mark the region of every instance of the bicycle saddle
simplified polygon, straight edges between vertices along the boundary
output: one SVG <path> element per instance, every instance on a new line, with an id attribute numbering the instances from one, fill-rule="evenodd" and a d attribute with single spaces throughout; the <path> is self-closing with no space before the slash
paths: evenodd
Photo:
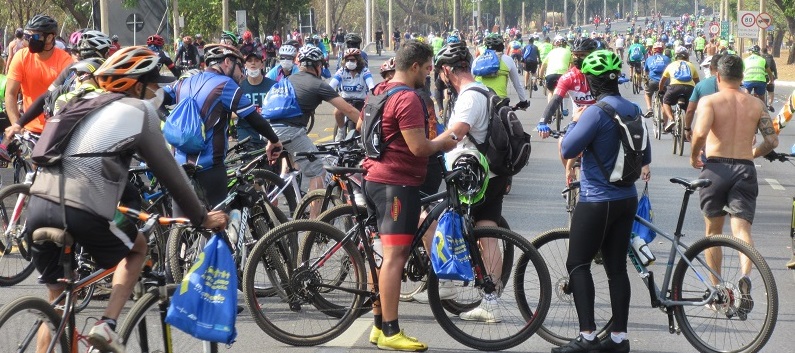
<path id="1" fill-rule="evenodd" d="M 360 173 L 362 174 L 366 173 L 366 170 L 362 168 L 347 167 L 333 166 L 324 166 L 324 169 L 330 173 L 339 176 L 344 176 L 344 175 Z"/>
<path id="2" fill-rule="evenodd" d="M 697 179 L 690 181 L 680 177 L 670 178 L 670 182 L 680 184 L 684 186 L 690 190 L 695 190 L 699 188 L 711 186 L 712 181 L 708 179 Z"/>
<path id="3" fill-rule="evenodd" d="M 43 227 L 35 230 L 32 234 L 32 239 L 34 243 L 38 244 L 42 244 L 48 242 L 54 242 L 57 246 L 62 247 L 65 245 L 71 247 L 74 243 L 74 239 L 69 233 L 64 231 L 63 229 L 50 227 Z"/>

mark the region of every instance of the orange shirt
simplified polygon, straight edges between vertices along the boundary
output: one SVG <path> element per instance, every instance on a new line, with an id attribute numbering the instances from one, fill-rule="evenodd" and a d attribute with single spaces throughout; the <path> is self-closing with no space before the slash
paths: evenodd
<path id="1" fill-rule="evenodd" d="M 23 108 L 26 109 L 32 105 L 33 101 L 46 92 L 50 85 L 63 70 L 67 68 L 73 63 L 73 59 L 66 51 L 56 48 L 53 49 L 53 53 L 50 58 L 45 61 L 40 60 L 39 55 L 31 53 L 27 47 L 18 51 L 14 56 L 9 66 L 8 79 L 14 80 L 20 82 L 23 99 Z M 45 116 L 42 114 L 26 125 L 25 129 L 37 133 L 42 131 L 45 121 Z"/>

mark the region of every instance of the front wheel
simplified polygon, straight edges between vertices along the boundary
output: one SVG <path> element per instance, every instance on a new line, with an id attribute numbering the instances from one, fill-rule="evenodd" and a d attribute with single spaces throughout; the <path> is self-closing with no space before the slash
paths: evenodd
<path id="1" fill-rule="evenodd" d="M 49 303 L 39 297 L 21 297 L 3 306 L 0 312 L 0 340 L 5 351 L 12 351 L 12 346 L 14 352 L 36 352 L 37 337 L 47 338 L 47 342 L 54 335 L 60 323 L 60 317 Z M 54 353 L 65 353 L 70 352 L 66 336 L 62 335 L 56 343 Z M 47 333 L 46 337 L 40 328 L 44 327 Z"/>
<path id="2" fill-rule="evenodd" d="M 685 138 L 684 123 L 684 113 L 680 110 L 676 126 L 677 132 L 678 138 L 677 136 L 678 148 L 678 155 L 681 156 L 683 155 Z"/>
<path id="3" fill-rule="evenodd" d="M 185 273 L 187 273 L 198 257 L 202 252 L 208 240 L 201 232 L 189 227 L 173 227 L 169 233 L 167 246 L 166 248 L 168 256 L 167 277 L 175 283 L 180 283 Z"/>
<path id="4" fill-rule="evenodd" d="M 0 220 L 2 227 L 0 235 L 0 287 L 12 286 L 25 280 L 34 270 L 30 245 L 27 240 L 24 232 L 25 228 L 29 198 L 30 184 L 12 184 L 0 190 Z"/>
<path id="5" fill-rule="evenodd" d="M 717 292 L 706 305 L 683 305 L 674 307 L 674 313 L 680 329 L 689 342 L 700 352 L 758 352 L 763 348 L 771 336 L 777 320 L 778 306 L 777 288 L 773 274 L 762 256 L 758 251 L 746 243 L 732 236 L 724 235 L 714 235 L 699 240 L 688 248 L 679 262 L 673 274 L 671 294 L 673 300 L 697 303 L 710 299 L 710 291 Z M 743 266 L 747 266 L 747 272 L 742 270 Z"/>

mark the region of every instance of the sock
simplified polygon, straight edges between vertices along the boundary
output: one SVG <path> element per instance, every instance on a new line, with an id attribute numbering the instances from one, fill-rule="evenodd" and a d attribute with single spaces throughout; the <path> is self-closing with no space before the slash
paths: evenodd
<path id="1" fill-rule="evenodd" d="M 382 315 L 374 315 L 374 326 L 378 329 L 382 329 L 383 324 L 383 320 Z"/>
<path id="2" fill-rule="evenodd" d="M 626 340 L 627 333 L 625 332 L 620 332 L 618 333 L 611 333 L 611 339 L 616 343 L 620 343 L 625 340 Z"/>
<path id="3" fill-rule="evenodd" d="M 101 316 L 101 321 L 105 322 L 114 332 L 116 330 L 117 322 L 117 320 L 109 318 L 105 316 Z"/>
<path id="4" fill-rule="evenodd" d="M 583 332 L 581 332 L 582 337 L 589 341 L 594 341 L 596 338 L 596 333 L 597 332 L 593 331 L 589 333 Z"/>
<path id="5" fill-rule="evenodd" d="M 398 323 L 398 319 L 396 319 L 392 321 L 383 321 L 382 324 L 382 331 L 384 336 L 386 337 L 390 337 L 400 333 L 399 325 Z"/>

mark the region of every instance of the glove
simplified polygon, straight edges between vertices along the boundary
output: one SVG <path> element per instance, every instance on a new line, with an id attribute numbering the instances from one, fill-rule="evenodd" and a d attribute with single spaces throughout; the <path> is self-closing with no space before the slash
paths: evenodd
<path id="1" fill-rule="evenodd" d="M 550 133 L 551 131 L 551 130 L 548 125 L 544 122 L 539 122 L 536 129 L 540 133 Z"/>
<path id="2" fill-rule="evenodd" d="M 517 109 L 521 109 L 523 110 L 529 107 L 530 105 L 529 101 L 525 101 L 520 101 L 516 106 Z"/>
<path id="3" fill-rule="evenodd" d="M 619 77 L 618 79 L 618 83 L 621 84 L 625 83 L 630 81 L 631 80 L 625 77 Z"/>

